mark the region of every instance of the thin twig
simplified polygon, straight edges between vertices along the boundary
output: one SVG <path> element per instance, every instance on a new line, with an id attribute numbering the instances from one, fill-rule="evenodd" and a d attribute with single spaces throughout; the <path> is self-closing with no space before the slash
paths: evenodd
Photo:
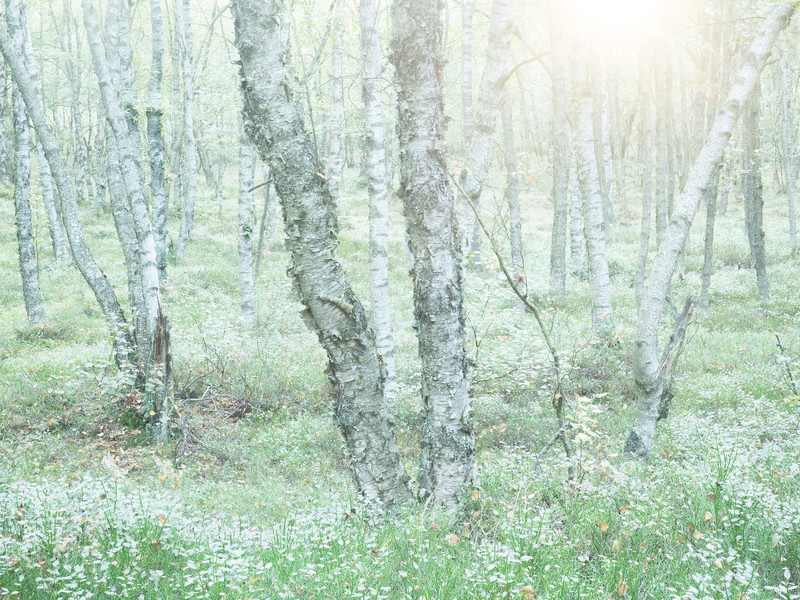
<path id="1" fill-rule="evenodd" d="M 786 371 L 789 379 L 793 395 L 798 396 L 798 392 L 793 376 L 790 365 L 790 361 L 786 354 L 785 348 L 784 348 L 777 333 L 775 336 L 777 345 L 781 353 Z"/>

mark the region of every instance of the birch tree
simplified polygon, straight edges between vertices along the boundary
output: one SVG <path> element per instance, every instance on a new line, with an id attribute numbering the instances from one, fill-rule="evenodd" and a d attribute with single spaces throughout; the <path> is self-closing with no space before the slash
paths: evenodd
<path id="1" fill-rule="evenodd" d="M 403 201 L 409 245 L 413 259 L 414 304 L 422 372 L 421 391 L 425 415 L 421 444 L 422 450 L 418 479 L 421 497 L 430 497 L 435 504 L 453 508 L 461 504 L 475 481 L 474 447 L 471 404 L 468 391 L 464 329 L 462 249 L 456 222 L 457 213 L 448 178 L 444 137 L 444 116 L 442 82 L 442 38 L 441 3 L 436 0 L 394 0 L 392 6 L 392 60 L 395 65 L 398 91 L 398 135 L 400 142 L 400 195 Z M 476 132 L 490 125 L 489 115 L 481 112 L 476 121 Z M 505 0 L 496 0 L 494 8 L 502 14 Z M 510 23 L 498 30 L 510 38 Z M 481 102 L 483 111 L 490 106 Z"/>
<path id="2" fill-rule="evenodd" d="M 657 421 L 666 414 L 666 404 L 671 396 L 668 374 L 663 371 L 671 365 L 660 360 L 658 349 L 659 328 L 672 277 L 705 189 L 709 184 L 737 122 L 758 81 L 777 36 L 786 25 L 796 9 L 796 3 L 784 2 L 773 6 L 744 56 L 731 88 L 703 145 L 676 205 L 644 289 L 642 304 L 638 312 L 637 327 L 634 343 L 633 366 L 637 407 L 635 422 L 625 444 L 625 454 L 632 457 L 647 458 L 654 443 Z"/>
<path id="3" fill-rule="evenodd" d="M 389 300 L 389 255 L 388 251 L 389 225 L 389 213 L 384 121 L 381 96 L 383 64 L 380 41 L 380 0 L 361 0 L 359 9 L 361 58 L 363 70 L 362 95 L 364 106 L 364 116 L 363 159 L 368 181 L 370 237 L 369 250 L 371 319 L 375 333 L 377 347 L 387 371 L 386 386 L 387 400 L 394 402 L 395 373 L 394 345 Z"/>
<path id="4" fill-rule="evenodd" d="M 25 308 L 28 320 L 35 325 L 47 320 L 43 305 L 43 301 L 39 283 L 39 276 L 30 203 L 30 168 L 31 138 L 27 110 L 19 87 L 16 83 L 12 85 L 12 118 L 14 137 L 14 203 L 19 262 Z M 17 51 L 21 53 L 24 48 L 27 25 L 23 19 L 24 9 L 21 0 L 6 0 L 6 21 Z"/>
<path id="5" fill-rule="evenodd" d="M 242 129 L 239 148 L 239 183 L 238 206 L 238 266 L 240 293 L 240 304 L 243 321 L 246 327 L 251 328 L 256 325 L 255 298 L 255 289 L 252 239 L 255 227 L 254 198 L 253 184 L 255 167 L 255 151 L 252 142 Z"/>
<path id="6" fill-rule="evenodd" d="M 177 258 L 181 260 L 190 239 L 194 222 L 194 215 L 197 187 L 197 165 L 194 126 L 194 69 L 192 35 L 189 6 L 189 0 L 175 0 L 175 18 L 176 36 L 180 52 L 180 66 L 182 74 L 183 94 L 182 149 L 183 165 L 180 203 L 182 207 L 180 228 L 176 251 Z"/>
<path id="7" fill-rule="evenodd" d="M 235 42 L 241 58 L 241 73 L 245 120 L 248 134 L 262 158 L 268 163 L 283 210 L 287 248 L 293 261 L 290 271 L 304 308 L 303 317 L 310 328 L 316 332 L 328 355 L 330 380 L 335 391 L 334 416 L 347 446 L 357 491 L 364 500 L 383 510 L 389 510 L 409 497 L 408 478 L 401 464 L 395 437 L 394 413 L 384 398 L 385 379 L 374 339 L 369 329 L 365 311 L 352 289 L 336 256 L 338 222 L 336 203 L 320 174 L 322 170 L 311 139 L 304 129 L 300 112 L 286 83 L 290 68 L 281 30 L 288 6 L 281 0 L 234 0 L 232 4 L 235 20 Z"/>

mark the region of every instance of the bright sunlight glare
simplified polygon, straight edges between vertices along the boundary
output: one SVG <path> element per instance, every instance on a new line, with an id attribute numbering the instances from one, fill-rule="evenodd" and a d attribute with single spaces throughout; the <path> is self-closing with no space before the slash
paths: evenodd
<path id="1" fill-rule="evenodd" d="M 606 42 L 624 41 L 619 38 L 638 38 L 650 36 L 659 20 L 662 0 L 573 0 L 579 21 L 592 32 L 596 39 Z"/>

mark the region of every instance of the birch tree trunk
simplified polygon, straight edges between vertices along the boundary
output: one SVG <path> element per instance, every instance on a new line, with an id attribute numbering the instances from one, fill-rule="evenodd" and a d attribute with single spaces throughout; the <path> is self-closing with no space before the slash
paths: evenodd
<path id="1" fill-rule="evenodd" d="M 573 272 L 578 273 L 583 271 L 584 267 L 585 257 L 583 239 L 583 221 L 581 213 L 581 198 L 576 166 L 574 160 L 570 172 L 570 201 L 569 205 L 570 209 L 569 216 L 570 238 L 570 256 Z"/>
<path id="2" fill-rule="evenodd" d="M 176 35 L 180 45 L 181 68 L 183 75 L 183 164 L 181 188 L 182 192 L 180 196 L 182 209 L 178 243 L 176 249 L 176 257 L 181 260 L 192 234 L 197 187 L 197 170 L 194 128 L 194 79 L 192 33 L 189 5 L 189 0 L 175 0 Z"/>
<path id="3" fill-rule="evenodd" d="M 369 247 L 371 320 L 376 337 L 377 347 L 386 369 L 386 387 L 385 394 L 387 401 L 392 403 L 396 402 L 394 345 L 389 300 L 389 257 L 388 253 L 389 215 L 384 123 L 381 94 L 382 89 L 381 80 L 383 68 L 380 40 L 380 0 L 360 0 L 360 34 L 361 56 L 364 73 L 362 83 L 362 94 L 364 105 L 365 128 L 363 142 L 363 158 L 368 181 L 369 203 L 370 241 Z"/>
<path id="4" fill-rule="evenodd" d="M 288 50 L 282 42 L 281 19 L 288 7 L 282 0 L 233 0 L 236 42 L 241 59 L 241 74 L 247 132 L 264 160 L 268 162 L 283 209 L 287 245 L 292 257 L 291 274 L 305 308 L 302 315 L 310 328 L 316 331 L 329 359 L 329 375 L 336 394 L 334 414 L 347 446 L 358 493 L 366 501 L 387 510 L 409 498 L 408 479 L 401 464 L 395 437 L 394 415 L 384 398 L 384 376 L 376 346 L 363 307 L 352 290 L 336 257 L 338 223 L 336 205 L 324 181 L 318 174 L 322 172 L 311 140 L 304 130 L 299 111 L 285 82 L 289 76 Z"/>
<path id="5" fill-rule="evenodd" d="M 678 201 L 645 286 L 645 291 L 638 318 L 633 365 L 637 403 L 637 413 L 634 425 L 625 444 L 625 455 L 642 458 L 648 457 L 654 443 L 656 424 L 662 412 L 666 389 L 658 352 L 659 327 L 672 277 L 691 225 L 703 195 L 703 191 L 710 182 L 744 106 L 750 97 L 764 67 L 771 48 L 781 30 L 785 27 L 796 8 L 795 3 L 788 2 L 775 5 L 766 18 L 759 32 L 744 55 L 744 59 L 726 99 L 696 160 Z"/>
<path id="6" fill-rule="evenodd" d="M 39 277 L 32 218 L 30 204 L 30 168 L 31 138 L 28 117 L 23 97 L 17 85 L 12 83 L 12 119 L 14 135 L 15 168 L 14 173 L 14 196 L 16 229 L 20 270 L 25 307 L 28 320 L 35 325 L 47 320 L 43 305 L 43 301 L 39 284 Z M 6 21 L 18 52 L 24 48 L 26 22 L 21 17 L 24 11 L 20 0 L 6 0 Z"/>
<path id="7" fill-rule="evenodd" d="M 344 150 L 342 142 L 342 131 L 344 123 L 343 96 L 343 87 L 344 23 L 344 2 L 339 1 L 334 8 L 332 32 L 333 44 L 331 55 L 330 101 L 328 109 L 329 113 L 329 129 L 328 180 L 330 191 L 334 199 L 338 199 L 340 192 L 340 187 L 344 166 Z"/>
<path id="8" fill-rule="evenodd" d="M 797 254 L 797 234 L 795 200 L 796 172 L 796 125 L 791 100 L 793 95 L 792 86 L 792 71 L 782 46 L 779 59 L 781 115 L 781 144 L 786 182 L 786 193 L 788 205 L 790 233 L 790 249 L 792 254 Z"/>
<path id="9" fill-rule="evenodd" d="M 514 140 L 513 105 L 509 94 L 507 94 L 501 108 L 501 117 L 503 128 L 503 142 L 506 177 L 505 197 L 508 204 L 512 275 L 516 284 L 521 291 L 527 292 L 527 280 L 524 267 L 519 196 L 519 189 L 516 152 Z M 518 314 L 525 314 L 525 305 L 521 298 L 515 294 L 515 309 Z"/>
<path id="10" fill-rule="evenodd" d="M 655 56 L 653 61 L 655 82 L 656 133 L 655 172 L 656 232 L 656 243 L 658 248 L 662 242 L 668 219 L 667 190 L 667 153 L 668 149 L 667 130 L 667 110 L 666 89 L 664 83 L 664 63 L 661 56 Z"/>
<path id="11" fill-rule="evenodd" d="M 474 447 L 471 404 L 468 392 L 464 327 L 462 251 L 456 220 L 456 208 L 447 175 L 442 82 L 442 38 L 441 3 L 436 0 L 394 0 L 392 7 L 392 60 L 396 68 L 398 93 L 398 134 L 400 142 L 401 196 L 403 200 L 409 246 L 413 257 L 414 304 L 422 372 L 421 392 L 425 413 L 418 480 L 422 497 L 429 496 L 435 504 L 453 508 L 461 505 L 475 480 Z M 489 119 L 489 99 L 483 99 L 476 125 L 477 137 L 490 126 L 493 130 L 495 116 Z M 499 48 L 506 47 L 510 39 L 510 23 L 499 28 L 507 41 L 492 40 Z M 495 0 L 495 10 L 503 15 L 505 0 Z M 493 29 L 506 19 L 493 18 Z M 493 86 L 487 74 L 485 90 Z"/>
<path id="12" fill-rule="evenodd" d="M 253 186 L 255 166 L 255 153 L 252 141 L 248 138 L 243 129 L 240 139 L 239 152 L 238 241 L 238 263 L 240 294 L 240 306 L 245 327 L 252 328 L 256 326 L 255 295 L 255 289 L 252 238 L 255 226 L 254 199 Z"/>
<path id="13" fill-rule="evenodd" d="M 649 62 L 643 53 L 640 57 L 640 133 L 642 173 L 642 199 L 640 245 L 635 284 L 635 292 L 637 307 L 641 306 L 647 269 L 651 231 L 652 197 L 652 157 L 653 153 L 650 80 Z"/>
<path id="14" fill-rule="evenodd" d="M 552 153 L 553 175 L 553 205 L 554 215 L 551 239 L 550 274 L 549 286 L 551 294 L 559 297 L 564 295 L 566 279 L 566 254 L 567 220 L 569 208 L 569 178 L 572 159 L 569 140 L 570 136 L 567 109 L 566 35 L 564 29 L 564 10 L 560 8 L 561 4 L 558 0 L 550 0 L 550 25 L 552 72 L 551 76 L 552 88 Z"/>
<path id="15" fill-rule="evenodd" d="M 751 253 L 751 260 L 756 272 L 759 297 L 762 308 L 766 308 L 770 302 L 769 284 L 766 261 L 765 240 L 765 233 L 763 229 L 763 187 L 761 173 L 761 138 L 759 121 L 760 117 L 760 85 L 756 85 L 745 111 L 745 119 L 743 125 L 743 131 L 745 143 L 745 168 L 744 173 L 745 209 L 746 223 Z"/>
<path id="16" fill-rule="evenodd" d="M 0 87 L 0 183 L 10 183 L 12 179 L 13 169 L 13 150 L 6 117 L 9 111 L 9 105 L 13 103 L 9 98 L 8 71 L 4 60 L 0 54 L 0 76 L 2 79 L 2 84 Z M 11 111 L 13 114 L 13 106 Z"/>
<path id="17" fill-rule="evenodd" d="M 472 72 L 473 68 L 472 45 L 472 37 L 473 17 L 475 5 L 475 0 L 463 0 L 462 5 L 461 71 L 462 124 L 464 145 L 463 155 L 467 156 L 472 143 L 474 130 L 473 111 L 473 95 Z"/>
<path id="18" fill-rule="evenodd" d="M 39 91 L 31 79 L 28 67 L 20 54 L 16 51 L 5 27 L 0 22 L 0 47 L 11 72 L 12 76 L 22 95 L 28 112 L 52 170 L 53 176 L 61 199 L 65 228 L 76 265 L 97 299 L 108 324 L 113 342 L 116 362 L 120 368 L 126 368 L 132 363 L 133 351 L 132 339 L 126 326 L 125 318 L 114 291 L 105 275 L 95 262 L 85 243 L 80 224 L 77 205 L 66 165 L 60 152 L 58 144 L 47 120 Z"/>
<path id="19" fill-rule="evenodd" d="M 486 62 L 481 80 L 477 111 L 475 115 L 473 140 L 469 147 L 467 158 L 467 167 L 462 172 L 460 178 L 462 187 L 474 205 L 480 210 L 480 197 L 484 179 L 487 176 L 493 153 L 496 128 L 506 78 L 510 53 L 512 26 L 512 4 L 510 0 L 493 0 Z M 464 238 L 461 244 L 462 252 L 468 249 L 471 256 L 470 264 L 479 268 L 482 263 L 482 233 L 475 217 L 468 203 L 462 200 L 459 204 L 458 213 L 459 229 Z"/>
<path id="20" fill-rule="evenodd" d="M 580 184 L 582 201 L 582 212 L 584 227 L 591 299 L 592 325 L 593 332 L 603 338 L 609 337 L 614 330 L 614 323 L 611 304 L 611 292 L 606 251 L 605 234 L 605 225 L 603 213 L 603 202 L 597 173 L 593 121 L 592 117 L 593 103 L 591 95 L 587 95 L 579 100 L 576 129 L 574 133 L 578 180 Z"/>
<path id="21" fill-rule="evenodd" d="M 163 115 L 161 87 L 163 75 L 164 32 L 161 0 L 150 0 L 150 14 L 152 37 L 152 53 L 146 112 L 148 145 L 150 164 L 150 185 L 154 239 L 156 251 L 156 263 L 160 282 L 165 281 L 167 274 L 167 189 L 165 173 L 165 155 L 162 122 Z"/>

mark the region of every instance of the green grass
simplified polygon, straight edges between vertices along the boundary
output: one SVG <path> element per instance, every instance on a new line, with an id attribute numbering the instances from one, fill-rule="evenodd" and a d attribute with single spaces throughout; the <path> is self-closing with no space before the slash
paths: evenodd
<path id="1" fill-rule="evenodd" d="M 235 186 L 230 184 L 222 217 L 207 189 L 198 202 L 196 237 L 181 264 L 171 264 L 162 297 L 172 324 L 178 411 L 197 438 L 156 445 L 126 416 L 137 401 L 114 370 L 103 319 L 75 267 L 54 267 L 39 198 L 33 200 L 47 325 L 32 328 L 25 320 L 16 260 L 11 202 L 0 203 L 0 302 L 0 579 L 0 598 L 362 598 L 684 598 L 745 599 L 797 598 L 800 581 L 800 484 L 797 398 L 793 398 L 774 336 L 779 333 L 793 360 L 799 353 L 798 262 L 787 255 L 779 197 L 768 196 L 767 234 L 773 302 L 766 312 L 759 307 L 737 201 L 718 223 L 718 249 L 709 316 L 698 315 L 691 325 L 669 420 L 663 421 L 648 465 L 620 463 L 620 451 L 635 410 L 631 358 L 635 311 L 632 286 L 639 225 L 635 215 L 613 228 L 609 247 L 617 337 L 614 346 L 599 345 L 591 338 L 588 283 L 570 276 L 566 298 L 549 300 L 546 290 L 551 206 L 535 186 L 522 197 L 527 272 L 566 363 L 568 392 L 578 410 L 580 485 L 565 484 L 567 464 L 558 446 L 537 463 L 536 456 L 557 428 L 551 402 L 552 374 L 543 343 L 532 317 L 515 315 L 512 296 L 491 259 L 484 272 L 467 272 L 468 346 L 480 487 L 460 521 L 416 505 L 390 522 L 373 523 L 354 502 L 345 451 L 332 420 L 324 351 L 298 318 L 299 306 L 286 276 L 287 254 L 278 248 L 265 254 L 258 286 L 258 329 L 243 331 L 238 314 L 235 236 Z M 416 473 L 421 419 L 418 361 L 399 201 L 391 200 L 390 281 L 398 367 L 398 442 L 407 471 Z M 352 176 L 342 202 L 340 257 L 361 299 L 367 299 L 364 193 Z M 124 301 L 124 267 L 110 217 L 84 212 L 84 224 L 91 247 Z M 695 221 L 685 277 L 673 283 L 674 302 L 700 290 L 702 212 Z"/>

